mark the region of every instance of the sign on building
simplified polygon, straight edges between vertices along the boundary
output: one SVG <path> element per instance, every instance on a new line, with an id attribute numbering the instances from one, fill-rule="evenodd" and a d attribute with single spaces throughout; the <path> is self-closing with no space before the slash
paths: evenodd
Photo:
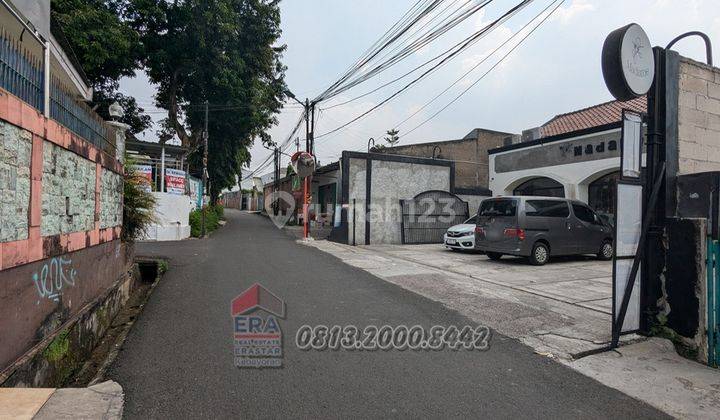
<path id="1" fill-rule="evenodd" d="M 148 192 L 152 191 L 152 165 L 131 165 L 132 169 L 139 179 L 143 189 Z"/>
<path id="2" fill-rule="evenodd" d="M 185 171 L 171 168 L 165 168 L 165 178 L 166 192 L 173 194 L 181 195 L 185 193 L 185 182 L 186 176 Z"/>

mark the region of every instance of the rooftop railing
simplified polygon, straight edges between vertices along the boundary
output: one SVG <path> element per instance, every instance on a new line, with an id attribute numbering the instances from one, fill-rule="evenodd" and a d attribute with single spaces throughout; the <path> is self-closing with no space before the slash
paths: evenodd
<path id="1" fill-rule="evenodd" d="M 28 49 L 24 47 L 22 41 L 15 39 L 5 28 L 0 28 L 0 87 L 6 90 L 59 123 L 79 136 L 102 150 L 115 156 L 115 145 L 110 140 L 109 132 L 106 122 L 83 101 L 77 99 L 78 95 L 62 83 L 59 77 L 52 74 L 50 78 L 49 105 L 49 110 L 45 109 L 45 66 L 42 58 L 36 56 Z"/>

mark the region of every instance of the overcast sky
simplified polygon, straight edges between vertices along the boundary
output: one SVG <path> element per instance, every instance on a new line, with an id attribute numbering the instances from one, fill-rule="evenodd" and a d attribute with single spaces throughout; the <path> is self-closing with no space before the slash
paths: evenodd
<path id="1" fill-rule="evenodd" d="M 562 6 L 538 29 L 503 61 L 451 106 L 421 127 L 401 138 L 400 145 L 460 138 L 476 127 L 518 133 L 524 129 L 540 125 L 555 115 L 610 100 L 600 69 L 600 53 L 605 36 L 611 31 L 630 22 L 637 22 L 647 31 L 652 44 L 664 46 L 678 34 L 692 30 L 705 31 L 716 43 L 714 62 L 720 62 L 720 0 L 565 0 Z M 330 84 L 414 4 L 416 0 L 283 0 L 281 4 L 283 36 L 281 42 L 288 46 L 283 61 L 287 68 L 286 83 L 298 98 L 314 97 Z M 336 161 L 342 150 L 365 150 L 368 138 L 373 137 L 379 141 L 386 130 L 395 127 L 455 81 L 548 6 L 553 0 L 535 0 L 532 4 L 479 42 L 426 79 L 373 113 L 336 133 L 316 140 L 316 151 L 322 164 Z M 413 56 L 375 78 L 318 107 L 323 108 L 366 92 L 438 54 L 514 6 L 520 0 L 494 0 L 479 13 Z M 407 82 L 403 80 L 357 101 L 321 112 L 316 129 L 317 137 L 357 116 L 393 93 Z M 485 73 L 517 41 L 513 40 L 438 99 L 398 127 L 401 135 L 411 130 L 448 103 Z M 121 82 L 121 90 L 136 97 L 148 109 L 155 120 L 163 119 L 163 113 L 150 106 L 154 89 L 143 75 Z M 279 116 L 279 124 L 269 131 L 275 141 L 283 142 L 301 112 L 297 109 L 286 109 Z M 704 46 L 699 38 L 682 40 L 675 48 L 682 54 L 704 62 Z M 257 144 L 253 147 L 251 168 L 255 168 L 270 152 Z M 140 137 L 148 140 L 157 139 L 151 129 Z M 304 130 L 299 135 L 304 145 Z"/>

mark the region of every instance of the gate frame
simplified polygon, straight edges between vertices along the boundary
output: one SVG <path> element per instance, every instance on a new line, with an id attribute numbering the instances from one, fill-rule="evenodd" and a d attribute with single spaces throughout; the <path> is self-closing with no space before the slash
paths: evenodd
<path id="1" fill-rule="evenodd" d="M 404 202 L 417 199 L 420 195 L 430 193 L 443 193 L 451 195 L 459 201 L 465 204 L 465 214 L 468 216 L 465 218 L 469 218 L 469 203 L 461 198 L 456 194 L 449 191 L 439 190 L 428 190 L 417 194 L 411 199 L 399 199 L 401 214 L 401 244 L 406 246 L 405 233 L 405 223 Z M 415 242 L 409 245 L 436 244 L 438 242 Z"/>

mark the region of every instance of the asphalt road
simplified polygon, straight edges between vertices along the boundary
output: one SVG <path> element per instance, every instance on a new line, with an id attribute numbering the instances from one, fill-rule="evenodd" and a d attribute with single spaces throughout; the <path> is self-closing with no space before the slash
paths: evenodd
<path id="1" fill-rule="evenodd" d="M 465 325 L 474 323 L 440 304 L 394 286 L 312 248 L 298 244 L 263 217 L 226 210 L 227 224 L 208 239 L 169 243 L 138 244 L 138 253 L 168 256 L 170 266 L 129 335 L 109 374 L 125 390 L 125 417 L 134 418 L 242 417 L 247 418 L 433 417 L 438 418 L 663 418 L 665 414 L 536 353 L 518 341 L 494 334 L 489 351 L 300 351 L 294 344 L 295 333 L 302 324 L 349 325 Z M 259 370 L 233 367 L 233 324 L 230 314 L 230 301 L 257 281 L 286 301 L 287 315 L 281 324 L 284 334 L 284 368 Z"/>

